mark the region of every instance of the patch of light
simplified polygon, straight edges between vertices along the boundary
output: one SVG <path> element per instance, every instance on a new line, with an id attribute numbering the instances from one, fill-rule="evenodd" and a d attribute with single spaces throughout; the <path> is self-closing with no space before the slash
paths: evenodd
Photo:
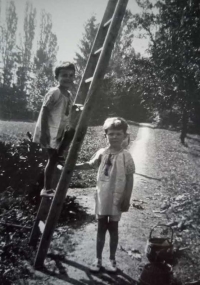
<path id="1" fill-rule="evenodd" d="M 136 167 L 136 172 L 140 173 L 141 172 L 142 174 L 142 169 L 145 163 L 147 151 L 146 151 L 149 138 L 149 128 L 147 127 L 141 127 L 139 130 L 137 137 L 135 141 L 132 146 L 131 145 L 130 151 L 133 157 Z"/>

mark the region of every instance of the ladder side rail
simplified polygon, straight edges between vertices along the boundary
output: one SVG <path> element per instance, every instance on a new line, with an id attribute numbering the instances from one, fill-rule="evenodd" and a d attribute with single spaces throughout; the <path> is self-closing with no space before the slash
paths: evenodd
<path id="1" fill-rule="evenodd" d="M 104 29 L 104 24 L 111 18 L 114 12 L 118 0 L 109 0 L 102 20 L 98 28 L 98 30 L 94 40 L 90 54 L 88 59 L 86 65 L 83 75 L 83 76 L 79 85 L 75 99 L 75 103 L 84 104 L 85 97 L 87 97 L 83 95 L 87 92 L 89 88 L 89 84 L 85 84 L 85 80 L 92 76 L 97 62 L 98 60 L 98 53 L 96 56 L 95 53 L 96 51 L 101 48 L 104 42 L 104 40 L 108 30 L 108 27 Z"/>
<path id="2" fill-rule="evenodd" d="M 128 0 L 119 0 L 116 7 L 114 12 L 113 19 L 109 27 L 107 35 L 104 42 L 103 48 L 101 53 L 95 70 L 94 73 L 93 79 L 91 83 L 90 88 L 94 88 L 95 84 L 97 84 L 97 80 L 99 80 L 103 79 L 106 70 L 108 66 L 111 55 L 119 29 L 125 13 Z M 91 96 L 92 92 L 89 92 L 89 93 L 86 100 Z M 81 116 L 79 120 L 80 122 L 81 120 Z"/>
<path id="3" fill-rule="evenodd" d="M 29 245 L 36 247 L 38 241 L 41 234 L 39 227 L 39 222 L 41 221 L 45 223 L 46 219 L 48 215 L 52 200 L 52 198 L 46 197 L 42 197 L 35 221 L 34 222 L 29 240 Z"/>
<path id="4" fill-rule="evenodd" d="M 103 77 L 103 71 L 105 70 L 102 66 L 103 63 L 108 60 L 109 55 L 111 55 L 113 44 L 114 46 L 113 40 L 117 35 L 126 7 L 128 0 L 119 0 L 119 4 L 116 8 L 116 17 L 112 23 L 112 30 L 115 26 L 115 32 L 108 34 L 107 39 L 106 37 L 104 48 L 100 56 L 98 65 L 95 72 L 93 81 L 91 83 L 85 103 L 83 111 L 79 120 L 73 140 L 68 154 L 66 162 L 56 189 L 56 193 L 52 202 L 48 217 L 46 223 L 44 231 L 41 239 L 35 261 L 35 267 L 38 268 L 43 266 L 43 263 L 46 256 L 52 235 L 58 221 L 62 207 L 64 199 L 66 195 L 73 172 L 80 148 L 87 130 L 88 121 L 89 121 L 93 105 L 97 96 L 98 92 L 94 92 L 97 90 L 99 83 Z M 112 39 L 112 43 L 108 42 Z M 105 51 L 107 47 L 109 50 Z"/>

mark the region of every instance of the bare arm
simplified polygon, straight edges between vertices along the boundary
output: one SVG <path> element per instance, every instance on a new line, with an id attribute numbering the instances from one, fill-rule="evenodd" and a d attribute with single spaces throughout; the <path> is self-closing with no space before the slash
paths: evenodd
<path id="1" fill-rule="evenodd" d="M 130 201 L 133 187 L 134 177 L 133 179 L 133 174 L 129 174 L 127 175 L 126 176 L 126 182 L 125 189 L 122 202 L 121 207 L 121 211 L 126 212 L 128 211 L 130 205 Z"/>
<path id="2" fill-rule="evenodd" d="M 100 162 L 101 158 L 101 155 L 102 149 L 98 150 L 100 151 L 97 151 L 95 155 L 92 155 L 94 156 L 90 159 L 91 160 L 84 163 L 82 163 L 76 164 L 75 169 L 76 170 L 88 170 L 93 169 L 99 167 Z"/>
<path id="3" fill-rule="evenodd" d="M 87 170 L 92 169 L 92 166 L 87 162 L 83 163 L 76 164 L 74 170 Z M 61 170 L 63 169 L 63 166 L 59 165 L 56 167 Z"/>
<path id="4" fill-rule="evenodd" d="M 87 162 L 83 163 L 80 163 L 75 165 L 75 170 L 87 170 L 92 169 L 91 165 Z"/>
<path id="5" fill-rule="evenodd" d="M 50 138 L 50 136 L 48 124 L 48 116 L 49 116 L 47 107 L 43 106 L 45 107 L 42 107 L 41 124 L 41 144 L 44 146 L 49 146 Z"/>

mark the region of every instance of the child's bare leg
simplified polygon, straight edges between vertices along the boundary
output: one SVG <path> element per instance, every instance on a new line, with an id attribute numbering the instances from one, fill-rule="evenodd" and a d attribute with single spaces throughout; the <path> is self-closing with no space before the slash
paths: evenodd
<path id="1" fill-rule="evenodd" d="M 65 132 L 60 148 L 58 150 L 58 156 L 62 156 L 65 152 L 68 152 L 68 150 L 73 139 L 75 131 L 75 129 L 71 129 L 66 131 Z"/>
<path id="2" fill-rule="evenodd" d="M 105 242 L 106 230 L 107 232 L 108 226 L 108 217 L 106 216 L 102 218 L 100 218 L 99 217 L 98 222 L 97 237 L 97 245 L 96 243 L 97 257 L 98 259 L 102 259 L 102 254 Z"/>
<path id="3" fill-rule="evenodd" d="M 118 221 L 109 221 L 108 226 L 108 228 L 110 236 L 110 258 L 111 260 L 115 260 L 115 256 L 118 244 Z"/>
<path id="4" fill-rule="evenodd" d="M 46 190 L 50 190 L 52 187 L 52 182 L 53 174 L 55 170 L 57 162 L 58 157 L 57 150 L 53 149 L 48 149 L 48 159 L 47 164 L 44 171 L 44 189 Z"/>

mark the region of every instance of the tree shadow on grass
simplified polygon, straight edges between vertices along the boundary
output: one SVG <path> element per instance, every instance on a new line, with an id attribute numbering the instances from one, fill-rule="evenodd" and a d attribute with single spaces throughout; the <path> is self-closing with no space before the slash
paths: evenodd
<path id="1" fill-rule="evenodd" d="M 159 178 L 156 178 L 152 177 L 139 173 L 135 173 L 135 175 L 141 176 L 148 179 L 153 180 L 160 181 L 163 179 Z"/>
<path id="2" fill-rule="evenodd" d="M 191 150 L 185 151 L 172 150 L 168 150 L 168 152 L 174 152 L 184 154 L 188 154 L 196 157 L 200 157 L 200 155 L 196 153 L 197 152 L 200 152 L 200 150 L 196 150 L 195 148 L 195 150 L 196 152 L 189 151 Z"/>
<path id="3" fill-rule="evenodd" d="M 195 141 L 200 143 L 200 139 L 191 137 L 192 136 L 187 135 L 187 139 Z"/>
<path id="4" fill-rule="evenodd" d="M 67 196 L 68 199 L 65 199 L 59 219 L 58 224 L 58 226 L 62 226 L 67 225 L 71 228 L 75 229 L 80 227 L 84 224 L 90 223 L 94 221 L 95 220 L 95 216 L 91 214 L 88 214 L 87 209 L 87 207 L 84 207 L 79 204 L 75 196 Z"/>
<path id="5" fill-rule="evenodd" d="M 91 273 L 88 267 L 75 261 L 64 258 L 62 256 L 53 254 L 48 254 L 48 257 L 55 261 L 57 269 L 60 270 L 58 274 L 47 269 L 45 267 L 41 269 L 41 271 L 56 278 L 66 281 L 70 284 L 76 284 L 74 285 L 85 284 L 92 284 L 103 285 L 107 284 L 120 285 L 130 285 L 130 284 L 134 285 L 138 284 L 136 280 L 133 279 L 129 276 L 119 269 L 118 269 L 116 273 L 110 273 L 106 272 L 105 268 L 102 268 L 100 272 L 98 273 Z M 80 270 L 84 272 L 87 277 L 86 279 L 82 278 L 83 279 L 78 280 L 69 276 L 67 273 L 65 266 L 63 264 L 74 267 L 76 270 Z"/>
<path id="6" fill-rule="evenodd" d="M 154 125 L 154 129 L 162 130 L 166 130 L 166 131 L 179 133 L 180 131 L 180 127 L 163 125 L 157 124 L 159 125 Z"/>

